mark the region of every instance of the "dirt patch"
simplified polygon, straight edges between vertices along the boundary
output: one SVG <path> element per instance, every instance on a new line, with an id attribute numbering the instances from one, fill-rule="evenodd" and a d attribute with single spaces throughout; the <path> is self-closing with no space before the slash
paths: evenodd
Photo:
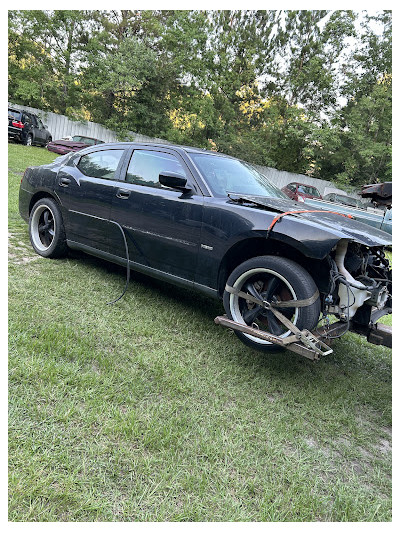
<path id="1" fill-rule="evenodd" d="M 380 439 L 380 442 L 376 448 L 382 453 L 385 454 L 390 454 L 392 450 L 392 448 L 391 444 L 388 440 L 384 439 Z"/>
<path id="2" fill-rule="evenodd" d="M 9 232 L 8 235 L 8 255 L 9 261 L 14 264 L 25 265 L 31 262 L 36 260 L 41 259 L 41 256 L 34 254 L 33 250 L 31 249 L 29 244 L 21 240 L 20 241 L 20 236 Z"/>

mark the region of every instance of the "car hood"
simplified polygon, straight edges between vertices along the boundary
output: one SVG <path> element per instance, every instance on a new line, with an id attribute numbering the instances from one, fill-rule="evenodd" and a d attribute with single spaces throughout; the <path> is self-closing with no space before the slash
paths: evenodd
<path id="1" fill-rule="evenodd" d="M 278 213 L 288 213 L 298 211 L 318 211 L 316 212 L 308 212 L 295 214 L 294 216 L 317 224 L 325 230 L 340 238 L 347 238 L 368 246 L 391 246 L 391 236 L 383 231 L 357 221 L 341 214 L 335 214 L 335 206 L 332 206 L 331 212 L 324 209 L 319 209 L 316 207 L 308 206 L 304 203 L 295 202 L 288 199 L 266 197 L 246 195 L 230 194 L 229 197 L 232 201 L 248 205 L 247 207 L 262 208 L 274 211 Z"/>

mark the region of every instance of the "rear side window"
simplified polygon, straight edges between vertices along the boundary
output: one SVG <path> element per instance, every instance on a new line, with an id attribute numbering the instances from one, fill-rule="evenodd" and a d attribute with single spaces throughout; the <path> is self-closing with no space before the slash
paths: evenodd
<path id="1" fill-rule="evenodd" d="M 184 169 L 177 157 L 171 154 L 162 152 L 143 150 L 134 150 L 127 172 L 126 181 L 130 183 L 152 187 L 161 188 L 159 181 L 159 174 L 163 172 L 171 172 L 179 174 L 186 178 Z"/>
<path id="2" fill-rule="evenodd" d="M 77 166 L 83 174 L 87 176 L 101 178 L 110 180 L 114 178 L 118 165 L 125 150 L 105 150 L 95 152 L 82 156 Z"/>

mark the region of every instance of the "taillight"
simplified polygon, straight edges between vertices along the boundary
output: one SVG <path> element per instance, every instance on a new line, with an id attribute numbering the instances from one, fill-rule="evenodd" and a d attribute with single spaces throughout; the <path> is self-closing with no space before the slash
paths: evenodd
<path id="1" fill-rule="evenodd" d="M 24 128 L 24 124 L 20 121 L 14 121 L 16 120 L 12 121 L 12 124 L 14 127 L 21 128 L 21 129 Z"/>

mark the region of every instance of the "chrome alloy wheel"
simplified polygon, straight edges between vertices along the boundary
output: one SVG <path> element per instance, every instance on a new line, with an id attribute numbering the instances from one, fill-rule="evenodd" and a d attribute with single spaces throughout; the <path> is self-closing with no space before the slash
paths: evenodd
<path id="1" fill-rule="evenodd" d="M 258 299 L 269 301 L 279 300 L 281 301 L 294 300 L 298 299 L 292 286 L 285 277 L 275 271 L 265 268 L 259 267 L 247 271 L 237 278 L 233 286 L 234 288 L 247 293 Z M 239 297 L 235 294 L 230 294 L 230 309 L 233 320 L 242 324 L 248 325 L 283 338 L 289 336 L 291 333 L 271 312 L 256 304 Z M 288 308 L 280 311 L 296 325 L 299 315 L 299 308 Z M 248 338 L 253 342 L 266 345 L 272 345 L 269 341 L 264 340 L 244 334 Z"/>
<path id="2" fill-rule="evenodd" d="M 31 226 L 31 235 L 33 242 L 37 249 L 44 252 L 44 251 L 48 250 L 53 242 L 55 233 L 55 218 L 51 209 L 46 205 L 39 205 L 33 214 Z"/>

